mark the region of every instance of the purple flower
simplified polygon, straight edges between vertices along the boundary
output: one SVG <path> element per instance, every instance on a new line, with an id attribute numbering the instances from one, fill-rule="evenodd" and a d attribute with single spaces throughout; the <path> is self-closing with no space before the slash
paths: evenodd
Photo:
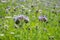
<path id="1" fill-rule="evenodd" d="M 47 17 L 45 16 L 39 16 L 39 21 L 45 21 L 43 22 L 47 21 Z"/>
<path id="2" fill-rule="evenodd" d="M 25 23 L 28 23 L 29 21 L 29 20 L 28 16 L 23 15 L 19 15 L 19 16 L 14 17 L 14 22 L 15 20 L 16 24 L 19 24 L 19 20 L 24 20 Z"/>

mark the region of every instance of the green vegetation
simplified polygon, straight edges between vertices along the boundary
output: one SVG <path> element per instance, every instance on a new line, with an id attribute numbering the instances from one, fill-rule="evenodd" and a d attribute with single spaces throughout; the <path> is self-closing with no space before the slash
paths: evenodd
<path id="1" fill-rule="evenodd" d="M 4 2 L 1 0 L 0 1 L 0 40 L 60 40 L 60 0 L 9 0 Z M 20 15 L 22 15 L 20 14 L 25 15 L 29 17 L 29 21 L 30 22 L 26 23 L 22 20 L 19 24 L 16 24 L 13 18 L 14 17 Z M 39 21 L 38 17 L 42 15 L 45 15 L 47 17 L 48 21 L 46 22 Z"/>

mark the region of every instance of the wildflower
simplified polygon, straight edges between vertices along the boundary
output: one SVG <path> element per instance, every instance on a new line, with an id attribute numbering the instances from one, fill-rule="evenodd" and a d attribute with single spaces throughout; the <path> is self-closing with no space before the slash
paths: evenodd
<path id="1" fill-rule="evenodd" d="M 14 17 L 14 20 L 16 24 L 19 24 L 20 21 L 18 20 L 24 20 L 25 23 L 28 23 L 29 22 L 29 18 L 27 16 L 23 15 L 19 15 L 19 16 Z"/>
<path id="2" fill-rule="evenodd" d="M 17 16 L 13 18 L 15 19 L 14 20 L 16 24 L 19 24 L 19 17 Z"/>
<path id="3" fill-rule="evenodd" d="M 46 22 L 47 21 L 47 17 L 45 16 L 39 16 L 39 21 L 43 21 Z"/>

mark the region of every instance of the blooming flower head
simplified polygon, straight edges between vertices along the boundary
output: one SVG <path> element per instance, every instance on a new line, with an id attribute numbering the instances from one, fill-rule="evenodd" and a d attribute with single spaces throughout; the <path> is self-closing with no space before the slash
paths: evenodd
<path id="1" fill-rule="evenodd" d="M 19 16 L 14 17 L 14 21 L 17 23 L 18 22 L 19 24 L 19 20 L 25 20 L 23 21 L 27 23 L 28 21 L 29 23 L 29 18 L 27 16 L 23 15 L 19 15 Z"/>
<path id="2" fill-rule="evenodd" d="M 45 16 L 39 16 L 39 21 L 45 21 L 43 22 L 47 21 L 47 17 Z"/>

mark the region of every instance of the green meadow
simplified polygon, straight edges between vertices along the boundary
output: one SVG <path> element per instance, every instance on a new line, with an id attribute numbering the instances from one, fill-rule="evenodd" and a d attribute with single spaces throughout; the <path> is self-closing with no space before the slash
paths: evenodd
<path id="1" fill-rule="evenodd" d="M 0 0 L 0 40 L 60 40 L 60 0 Z M 25 23 L 22 19 L 19 24 L 16 24 L 13 17 L 20 15 L 22 15 L 20 14 L 25 15 L 29 17 L 29 22 L 27 23 Z M 47 22 L 39 21 L 38 17 L 42 15 L 45 15 L 47 18 Z"/>

